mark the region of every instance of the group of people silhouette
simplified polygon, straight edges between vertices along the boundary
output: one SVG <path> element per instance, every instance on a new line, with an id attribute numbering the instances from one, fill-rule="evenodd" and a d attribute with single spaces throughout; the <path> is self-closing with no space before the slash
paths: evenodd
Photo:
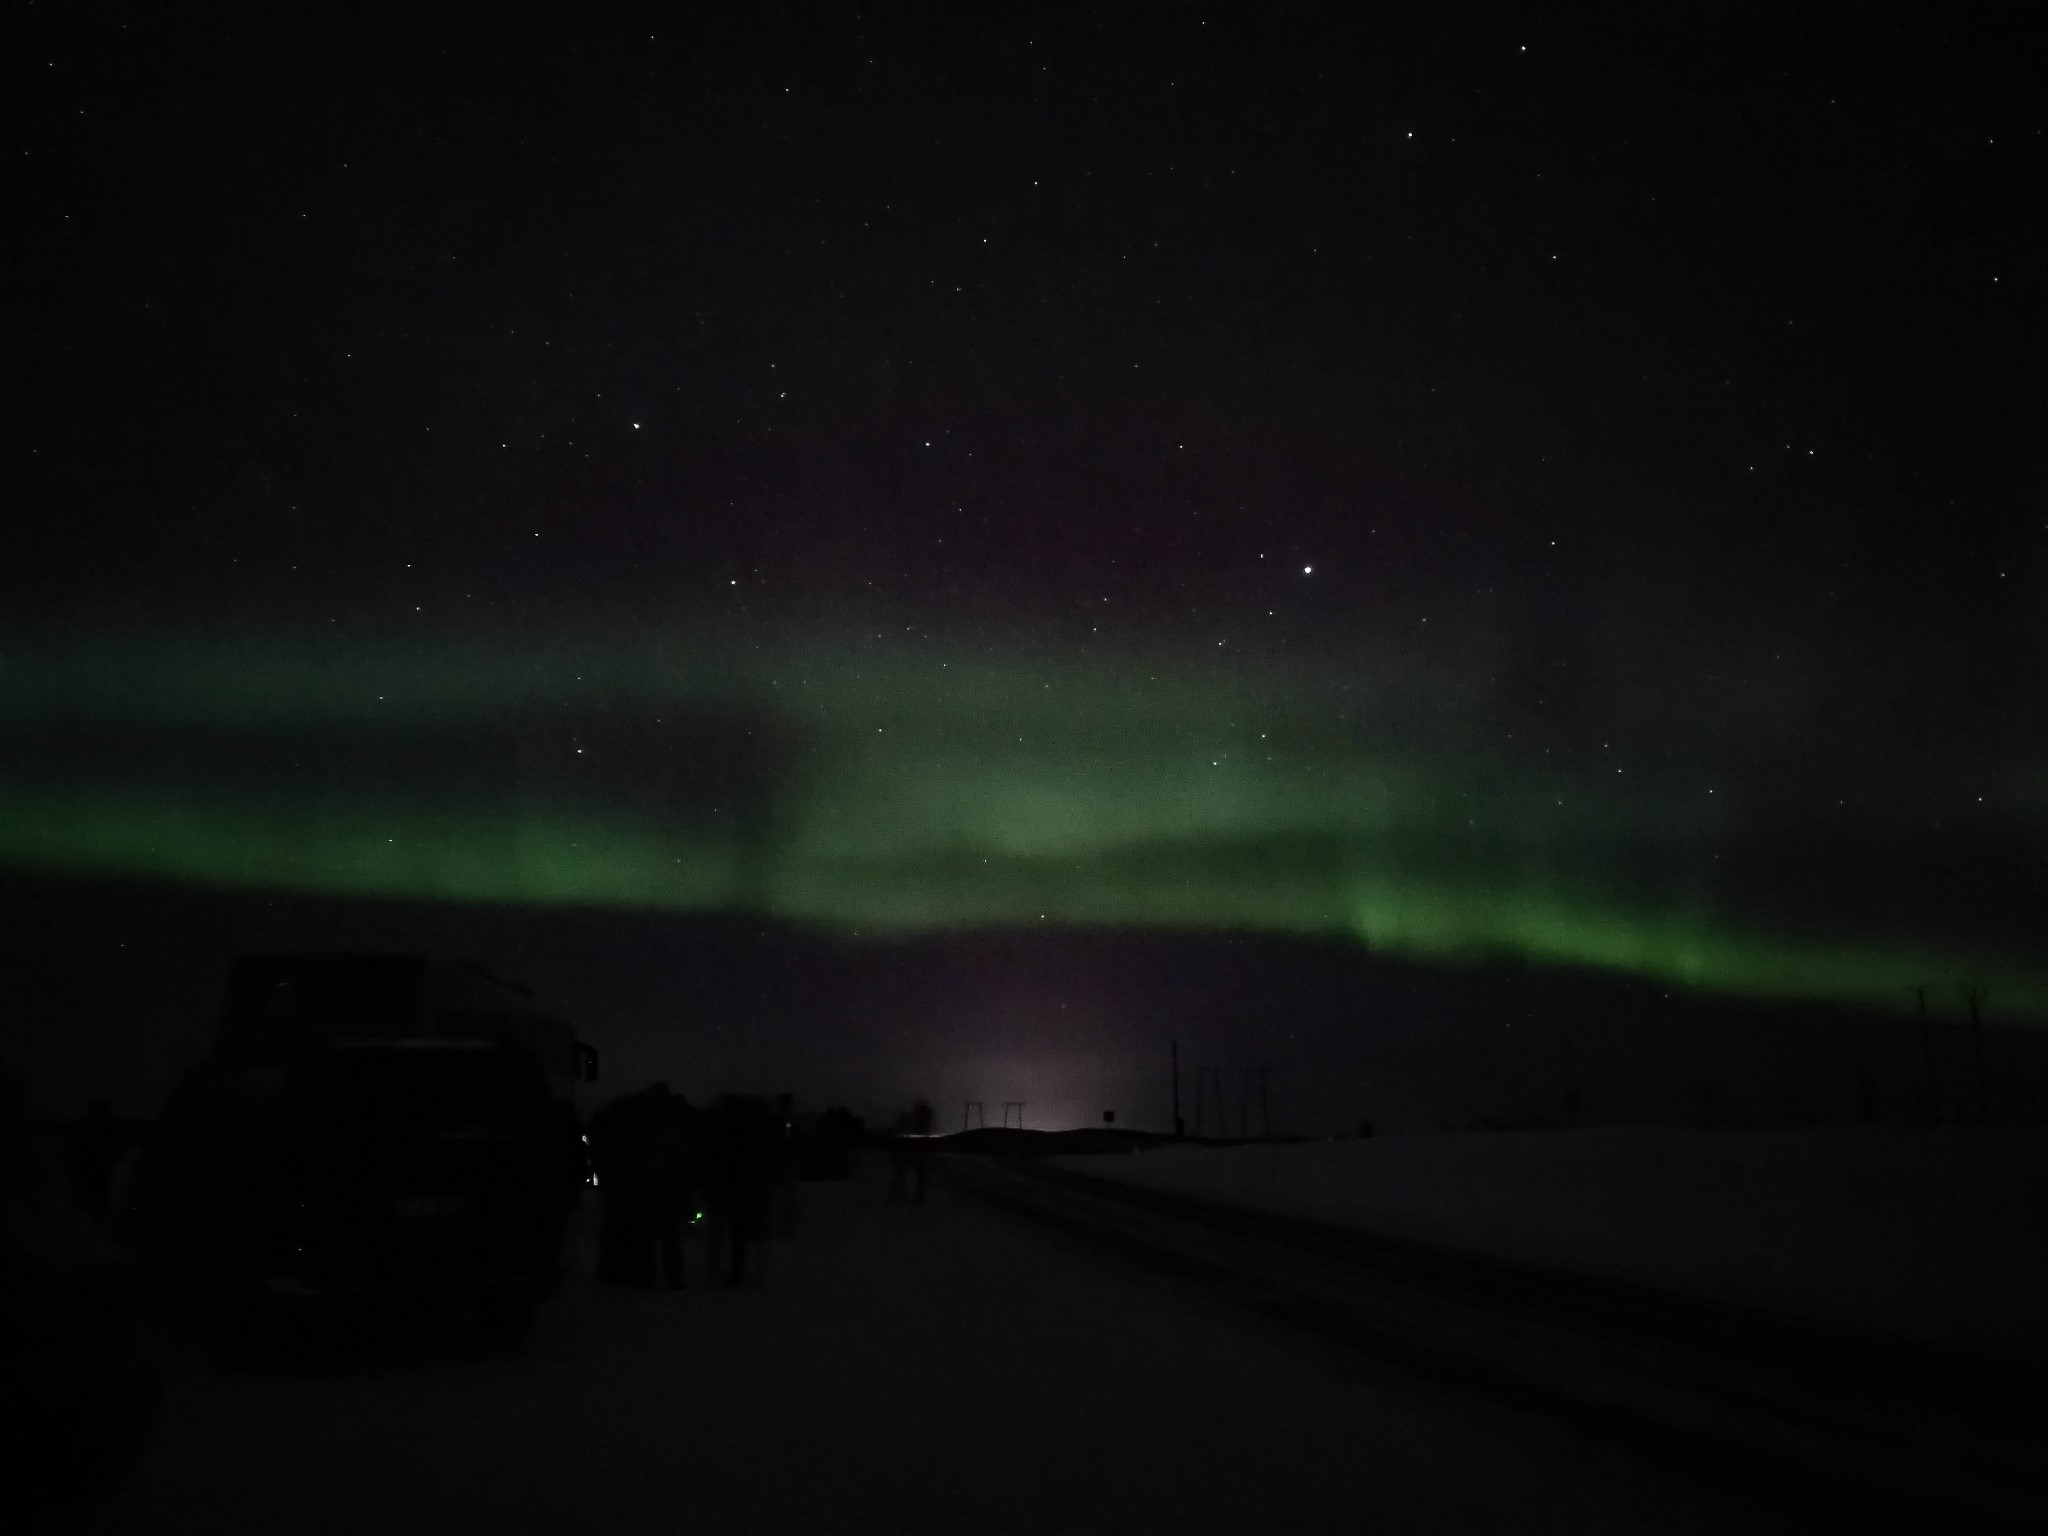
<path id="1" fill-rule="evenodd" d="M 686 1238 L 695 1228 L 704 1238 L 708 1276 L 734 1286 L 744 1285 L 762 1239 L 794 1231 L 798 1179 L 845 1179 L 853 1147 L 865 1143 L 865 1124 L 837 1106 L 810 1118 L 799 1136 L 790 1096 L 722 1095 L 700 1109 L 661 1080 L 612 1100 L 588 1119 L 589 1162 L 600 1199 L 597 1276 L 601 1283 L 646 1288 L 687 1286 Z M 921 1099 L 897 1116 L 887 1141 L 893 1162 L 890 1199 L 924 1203 L 934 1115 L 929 1103 Z"/>
<path id="2" fill-rule="evenodd" d="M 750 1251 L 765 1235 L 779 1203 L 793 1199 L 795 1154 L 788 1118 L 759 1096 L 727 1095 L 699 1110 L 663 1082 L 617 1098 L 591 1116 L 587 1130 L 600 1204 L 598 1279 L 606 1284 L 683 1289 L 686 1283 L 684 1232 L 700 1222 L 707 1238 L 707 1268 L 733 1286 L 745 1285 Z"/>

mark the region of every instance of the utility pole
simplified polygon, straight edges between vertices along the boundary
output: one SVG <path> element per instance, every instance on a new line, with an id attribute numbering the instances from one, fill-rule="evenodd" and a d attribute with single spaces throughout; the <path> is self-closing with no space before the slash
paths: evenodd
<path id="1" fill-rule="evenodd" d="M 1020 1130 L 1024 1129 L 1024 1115 L 1025 1105 L 1024 1101 L 1006 1101 L 1003 1105 L 1003 1127 L 1007 1129 L 1010 1123 L 1010 1112 L 1013 1108 L 1016 1112 L 1016 1128 Z"/>
<path id="2" fill-rule="evenodd" d="M 1972 1032 L 1979 1101 L 1979 1124 L 1989 1124 L 1988 1083 L 1983 1020 L 1981 1014 L 1982 1006 L 1988 998 L 1988 988 L 1972 982 L 1960 988 L 1968 1009 L 1970 1028 Z"/>
<path id="3" fill-rule="evenodd" d="M 1241 1069 L 1240 1138 L 1249 1140 L 1248 1112 L 1255 1083 L 1262 1117 L 1262 1139 L 1271 1140 L 1270 1110 L 1267 1088 L 1267 1069 L 1263 1067 L 1249 1067 Z"/>
<path id="4" fill-rule="evenodd" d="M 1929 1012 L 1927 998 L 1929 987 L 1923 984 L 1914 988 L 1923 1046 L 1923 1060 L 1926 1082 L 1924 1093 L 1927 1120 L 1931 1124 L 1940 1121 L 1941 1097 L 1939 1089 L 1936 1038 L 1937 1031 L 1970 1031 L 1977 1090 L 1977 1119 L 1980 1124 L 1989 1122 L 1988 1074 L 1982 1012 L 1989 995 L 1988 987 L 1975 983 L 1962 983 L 1957 988 L 1967 1008 L 1967 1021 L 1939 1022 Z"/>
<path id="5" fill-rule="evenodd" d="M 1913 988 L 1916 999 L 1916 1013 L 1921 1033 L 1923 1061 L 1922 1118 L 1929 1125 L 1937 1123 L 1939 1116 L 1939 1095 L 1933 1029 L 1927 1006 L 1927 986 L 1921 985 Z"/>
<path id="6" fill-rule="evenodd" d="M 1218 1124 L 1216 1134 L 1224 1137 L 1228 1136 L 1227 1109 L 1224 1093 L 1222 1068 L 1214 1066 L 1198 1067 L 1197 1096 L 1195 1123 L 1195 1138 L 1201 1139 L 1205 1125 L 1205 1107 L 1212 1088 Z"/>
<path id="7" fill-rule="evenodd" d="M 983 1101 L 965 1101 L 963 1109 L 963 1133 L 969 1129 L 969 1120 L 970 1114 L 981 1129 L 986 1127 Z"/>
<path id="8" fill-rule="evenodd" d="M 1942 1095 L 1937 1092 L 1933 1070 L 1933 1020 L 1927 1017 L 1927 987 L 1914 987 L 1913 992 L 1913 1014 L 1921 1027 L 1921 1119 L 1926 1124 L 1933 1124 L 1942 1117 Z"/>
<path id="9" fill-rule="evenodd" d="M 1176 1139 L 1184 1138 L 1185 1130 L 1180 1107 L 1180 1084 L 1177 1036 L 1171 1039 L 1173 1133 Z"/>

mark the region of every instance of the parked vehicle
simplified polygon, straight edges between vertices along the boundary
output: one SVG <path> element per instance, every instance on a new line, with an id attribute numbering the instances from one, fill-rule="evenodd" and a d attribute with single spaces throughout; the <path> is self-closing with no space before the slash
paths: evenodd
<path id="1" fill-rule="evenodd" d="M 476 968 L 413 955 L 312 955 L 246 959 L 230 975 L 215 1051 L 187 1074 L 169 1100 L 131 1181 L 124 1233 L 169 1294 L 196 1305 L 226 1343 L 268 1323 L 343 1303 L 453 1301 L 474 1308 L 492 1334 L 509 1342 L 525 1330 L 537 1302 L 558 1290 L 565 1265 L 568 1221 L 583 1181 L 583 1149 L 573 1091 L 595 1074 L 595 1056 L 521 990 Z"/>

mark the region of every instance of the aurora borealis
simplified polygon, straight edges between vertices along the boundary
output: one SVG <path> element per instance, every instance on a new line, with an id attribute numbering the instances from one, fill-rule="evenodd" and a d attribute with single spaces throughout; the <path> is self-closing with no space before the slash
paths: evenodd
<path id="1" fill-rule="evenodd" d="M 1808 1115 L 1793 1087 L 1850 1114 L 1863 1070 L 1897 1116 L 1936 1114 L 1913 1011 L 1964 1020 L 1966 985 L 2010 1038 L 2048 1019 L 2048 522 L 2039 417 L 2048 395 L 2048 150 L 2028 58 L 1948 19 L 1725 1 L 1682 10 L 1512 6 L 847 10 L 598 5 L 475 17 L 430 6 L 388 26 L 321 3 L 270 16 L 102 1 L 24 10 L 0 75 L 16 102 L 0 476 L 0 883 L 33 918 L 0 936 L 0 968 L 32 979 L 47 1074 L 79 1093 L 134 1038 L 132 1096 L 167 1083 L 231 957 L 265 947 L 451 949 L 525 977 L 640 1073 L 1003 1097 L 1034 1074 L 1080 1124 L 1119 1102 L 1158 1121 L 1161 1041 L 1318 1082 L 1324 1125 L 1559 1117 L 1568 1085 L 1601 1115 Z"/>
<path id="2" fill-rule="evenodd" d="M 2008 1013 L 2042 1010 L 2048 991 L 2022 930 L 1999 931 L 1938 862 L 1901 863 L 1903 805 L 1871 800 L 1821 828 L 1809 787 L 1695 738 L 1573 763 L 1512 747 L 1477 657 L 1384 652 L 1361 666 L 1312 655 L 1184 658 L 1168 650 L 1034 653 L 898 627 L 898 633 L 641 632 L 633 645 L 601 638 L 445 636 L 350 654 L 259 632 L 173 644 L 9 645 L 0 708 L 18 746 L 1 789 L 0 858 L 12 871 L 412 900 L 763 915 L 849 933 L 925 932 L 1016 925 L 1233 930 L 1348 937 L 1383 954 L 1434 961 L 1503 960 L 1610 970 L 1697 990 L 1903 1009 L 1914 986 L 1962 977 L 1992 985 Z M 2011 796 L 1979 824 L 2025 844 L 2025 777 L 1968 766 Z M 1854 850 L 1873 841 L 1892 851 L 1891 880 Z M 1618 720 L 1616 734 L 1654 741 L 1651 721 Z"/>

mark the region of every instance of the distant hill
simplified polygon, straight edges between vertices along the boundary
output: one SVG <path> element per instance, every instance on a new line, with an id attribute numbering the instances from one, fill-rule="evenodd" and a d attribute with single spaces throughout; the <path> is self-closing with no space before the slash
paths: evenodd
<path id="1" fill-rule="evenodd" d="M 1041 1131 L 1012 1128 L 977 1128 L 930 1138 L 935 1150 L 967 1154 L 1013 1156 L 1040 1156 L 1126 1153 L 1174 1143 L 1175 1137 L 1162 1133 L 1107 1127 L 1089 1127 L 1058 1131 Z M 1243 1144 L 1239 1139 L 1208 1138 L 1195 1145 L 1230 1146 Z M 1273 1141 L 1303 1141 L 1305 1137 L 1274 1137 Z"/>

